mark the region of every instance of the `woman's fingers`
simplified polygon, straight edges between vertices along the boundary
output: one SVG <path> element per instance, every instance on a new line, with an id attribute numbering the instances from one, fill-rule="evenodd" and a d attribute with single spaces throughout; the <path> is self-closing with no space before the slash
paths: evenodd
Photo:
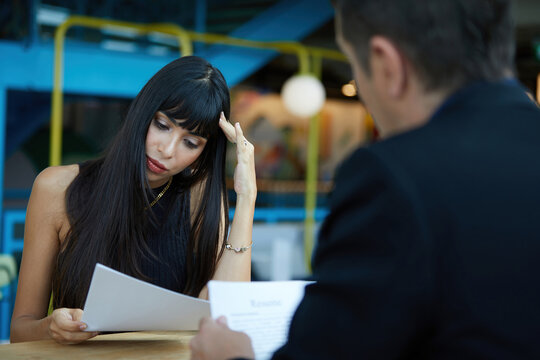
<path id="1" fill-rule="evenodd" d="M 222 130 L 229 141 L 233 143 L 236 143 L 236 132 L 234 126 L 227 121 L 225 117 L 223 112 L 221 112 L 219 121 L 219 125 Z"/>
<path id="2" fill-rule="evenodd" d="M 81 309 L 71 309 L 71 314 L 74 321 L 81 321 L 84 313 L 85 312 Z"/>
<path id="3" fill-rule="evenodd" d="M 253 151 L 253 145 L 244 137 L 242 128 L 241 127 L 239 123 L 238 122 L 235 124 L 236 138 L 235 140 L 237 144 L 237 154 L 240 155 L 240 153 L 246 153 L 245 151 L 246 150 L 251 150 L 247 152 L 248 153 L 252 153 Z"/>
<path id="4" fill-rule="evenodd" d="M 74 309 L 61 308 L 53 311 L 52 316 L 53 324 L 62 330 L 67 331 L 80 331 L 86 329 L 86 324 L 78 320 L 83 316 L 79 316 Z"/>
<path id="5" fill-rule="evenodd" d="M 238 122 L 234 126 L 228 122 L 222 112 L 220 116 L 219 124 L 224 133 L 229 141 L 236 144 L 237 165 L 234 172 L 234 188 L 238 197 L 247 196 L 254 201 L 256 194 L 256 187 L 254 159 L 254 146 L 244 137 L 243 130 Z"/>
<path id="6" fill-rule="evenodd" d="M 237 122 L 235 125 L 236 138 L 236 142 L 239 143 L 241 143 L 244 139 L 243 132 L 239 123 Z"/>
<path id="7" fill-rule="evenodd" d="M 49 327 L 50 335 L 58 342 L 64 344 L 72 344 L 84 341 L 98 335 L 98 332 L 83 332 L 87 327 L 81 320 L 83 313 L 82 309 L 71 309 L 64 308 L 60 309 L 56 309 L 51 316 L 52 320 Z"/>
<path id="8" fill-rule="evenodd" d="M 234 188 L 238 198 L 247 196 L 247 198 L 254 200 L 256 196 L 256 181 L 254 161 L 254 146 L 244 137 L 242 129 L 239 123 L 235 124 L 237 147 L 236 145 L 237 165 L 234 172 Z"/>
<path id="9" fill-rule="evenodd" d="M 245 148 L 250 144 L 244 137 L 243 132 L 239 123 L 237 122 L 234 126 L 226 120 L 225 116 L 221 111 L 219 122 L 220 127 L 226 136 L 229 141 Z"/>
<path id="10" fill-rule="evenodd" d="M 247 146 L 248 143 L 243 134 L 242 128 L 241 127 L 239 123 L 237 122 L 235 125 L 235 133 L 236 131 L 235 137 L 236 143 L 241 146 Z"/>
<path id="11" fill-rule="evenodd" d="M 77 332 L 73 332 L 56 329 L 58 330 L 52 331 L 52 335 L 53 339 L 59 343 L 66 344 L 73 344 L 82 342 L 87 340 L 98 335 L 98 332 L 83 332 L 81 331 Z"/>

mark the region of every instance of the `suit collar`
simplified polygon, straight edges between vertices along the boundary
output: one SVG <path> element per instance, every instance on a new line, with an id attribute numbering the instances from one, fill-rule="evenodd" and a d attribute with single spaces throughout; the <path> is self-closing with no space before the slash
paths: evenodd
<path id="1" fill-rule="evenodd" d="M 442 116 L 453 109 L 458 109 L 463 110 L 463 107 L 474 106 L 491 106 L 502 101 L 508 102 L 522 101 L 530 103 L 530 99 L 525 94 L 526 90 L 515 78 L 508 78 L 496 82 L 482 81 L 476 81 L 468 84 L 460 88 L 447 98 L 431 117 L 428 123 L 433 121 Z"/>

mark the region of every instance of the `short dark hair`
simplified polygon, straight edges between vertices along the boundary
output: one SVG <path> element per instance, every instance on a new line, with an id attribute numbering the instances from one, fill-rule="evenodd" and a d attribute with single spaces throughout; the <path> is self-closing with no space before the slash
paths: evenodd
<path id="1" fill-rule="evenodd" d="M 510 12 L 510 0 L 332 0 L 337 14 L 340 19 L 342 36 L 354 47 L 355 54 L 364 70 L 369 74 L 368 51 L 369 39 L 375 35 L 381 35 L 391 39 L 410 60 L 428 90 L 455 87 L 474 80 L 499 80 L 513 71 L 514 43 L 513 27 Z"/>

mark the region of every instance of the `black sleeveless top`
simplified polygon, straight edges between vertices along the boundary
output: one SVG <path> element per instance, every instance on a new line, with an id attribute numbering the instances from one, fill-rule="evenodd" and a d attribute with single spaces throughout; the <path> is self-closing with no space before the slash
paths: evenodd
<path id="1" fill-rule="evenodd" d="M 144 236 L 147 247 L 137 260 L 143 276 L 140 280 L 146 281 L 158 286 L 177 292 L 183 292 L 186 282 L 186 252 L 190 229 L 190 191 L 181 189 L 174 179 L 169 188 L 157 202 L 150 208 L 145 210 Z M 150 202 L 163 190 L 166 184 L 149 192 L 148 197 Z M 90 162 L 79 164 L 80 169 L 85 168 Z M 85 187 L 86 191 L 91 191 L 90 187 Z M 83 194 L 82 198 L 91 194 Z"/>
<path id="2" fill-rule="evenodd" d="M 189 191 L 183 191 L 177 188 L 173 181 L 170 187 L 152 208 L 147 209 L 149 221 L 146 233 L 146 241 L 150 251 L 142 257 L 140 263 L 142 272 L 148 279 L 141 279 L 176 292 L 182 292 L 186 283 L 186 251 L 190 228 L 190 200 Z M 166 184 L 158 188 L 152 189 L 153 195 L 149 196 L 150 201 L 165 188 Z M 151 211 L 155 216 L 155 220 L 150 213 Z M 176 220 L 171 222 L 170 217 Z"/>

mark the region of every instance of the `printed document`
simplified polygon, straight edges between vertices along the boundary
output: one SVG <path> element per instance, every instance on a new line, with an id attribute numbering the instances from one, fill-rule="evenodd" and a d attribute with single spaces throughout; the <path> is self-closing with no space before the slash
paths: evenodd
<path id="1" fill-rule="evenodd" d="M 274 352 L 286 342 L 291 319 L 303 296 L 305 286 L 312 282 L 299 281 L 247 282 L 209 281 L 209 295 L 212 317 L 216 318 L 222 315 L 227 317 L 228 326 L 233 330 L 246 332 L 251 339 L 257 360 L 265 360 L 270 358 Z"/>
<path id="2" fill-rule="evenodd" d="M 82 321 L 88 325 L 87 331 L 110 331 L 175 330 L 198 330 L 199 320 L 203 317 L 211 316 L 209 302 L 174 292 L 131 277 L 97 263 L 95 269 L 85 304 Z"/>

